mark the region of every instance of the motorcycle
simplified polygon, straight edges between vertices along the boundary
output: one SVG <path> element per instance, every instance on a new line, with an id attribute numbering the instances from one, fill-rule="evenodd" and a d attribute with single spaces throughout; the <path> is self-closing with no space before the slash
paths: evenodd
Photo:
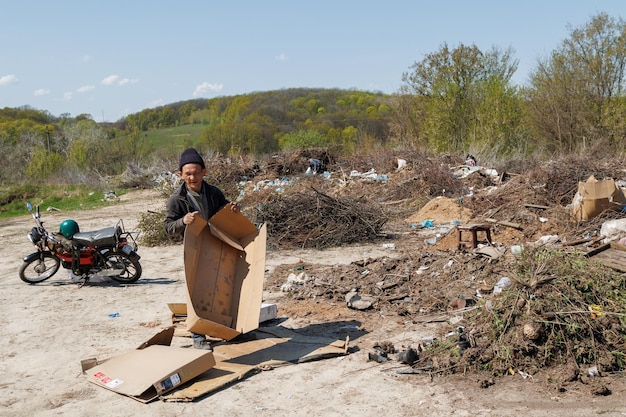
<path id="1" fill-rule="evenodd" d="M 23 258 L 23 263 L 19 270 L 20 279 L 30 284 L 40 283 L 55 275 L 61 266 L 65 269 L 69 270 L 81 285 L 86 284 L 95 275 L 107 277 L 121 283 L 134 283 L 139 279 L 142 273 L 142 268 L 139 262 L 140 258 L 136 251 L 138 247 L 136 241 L 140 233 L 125 231 L 123 223 L 121 219 L 112 227 L 86 232 L 76 232 L 69 238 L 49 233 L 43 225 L 38 205 L 33 212 L 33 205 L 28 201 L 27 207 L 36 223 L 27 236 L 38 250 Z"/>

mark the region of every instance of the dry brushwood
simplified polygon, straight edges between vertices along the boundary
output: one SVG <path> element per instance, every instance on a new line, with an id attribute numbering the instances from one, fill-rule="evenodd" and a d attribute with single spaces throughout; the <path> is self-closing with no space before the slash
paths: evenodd
<path id="1" fill-rule="evenodd" d="M 311 192 L 307 192 L 284 196 L 276 195 L 257 208 L 256 218 L 257 222 L 264 222 L 268 226 L 268 245 L 281 248 L 296 247 L 321 249 L 355 243 L 372 242 L 381 237 L 381 230 L 386 221 L 386 217 L 381 207 L 369 201 L 365 198 L 344 197 L 336 198 L 311 187 Z"/>

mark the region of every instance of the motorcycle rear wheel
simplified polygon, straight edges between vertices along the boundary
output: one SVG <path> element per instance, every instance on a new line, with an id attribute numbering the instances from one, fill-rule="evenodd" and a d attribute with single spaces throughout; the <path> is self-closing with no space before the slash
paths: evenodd
<path id="1" fill-rule="evenodd" d="M 19 276 L 21 280 L 30 284 L 34 284 L 42 282 L 53 276 L 59 269 L 60 265 L 60 259 L 51 253 L 49 252 L 42 252 L 40 256 L 22 264 L 19 270 Z"/>
<path id="2" fill-rule="evenodd" d="M 138 261 L 130 258 L 129 256 L 122 252 L 116 252 L 110 251 L 104 254 L 105 260 L 105 266 L 100 274 L 107 276 L 116 281 L 122 283 L 135 283 L 141 276 L 142 272 L 142 268 Z"/>

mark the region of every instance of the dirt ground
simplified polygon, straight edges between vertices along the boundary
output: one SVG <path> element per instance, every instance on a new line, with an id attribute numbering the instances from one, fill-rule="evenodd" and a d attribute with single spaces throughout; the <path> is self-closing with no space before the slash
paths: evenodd
<path id="1" fill-rule="evenodd" d="M 34 224 L 29 215 L 0 222 L 2 264 L 0 268 L 0 329 L 0 416 L 181 416 L 185 415 L 336 416 L 358 415 L 363 417 L 384 415 L 403 416 L 435 415 L 474 416 L 515 416 L 626 415 L 626 406 L 623 400 L 626 385 L 622 376 L 603 377 L 612 394 L 598 397 L 582 387 L 559 389 L 549 383 L 549 374 L 532 378 L 516 374 L 486 385 L 482 376 L 472 374 L 445 376 L 423 372 L 404 374 L 407 366 L 395 360 L 380 363 L 368 359 L 375 344 L 392 343 L 398 349 L 416 346 L 429 337 L 438 336 L 449 329 L 448 317 L 433 316 L 431 320 L 415 320 L 411 314 L 392 305 L 365 311 L 348 308 L 344 300 L 325 289 L 318 294 L 283 291 L 282 287 L 291 273 L 305 272 L 323 281 L 324 274 L 353 274 L 357 268 L 373 270 L 381 265 L 400 267 L 403 260 L 419 258 L 430 271 L 441 269 L 439 258 L 455 265 L 447 275 L 450 282 L 464 282 L 472 273 L 474 257 L 455 253 L 456 237 L 449 233 L 447 224 L 442 229 L 424 231 L 398 228 L 387 243 L 320 251 L 304 250 L 276 250 L 267 252 L 265 301 L 276 303 L 283 326 L 307 333 L 317 332 L 342 339 L 350 335 L 352 350 L 347 356 L 282 367 L 258 373 L 194 403 L 169 403 L 160 401 L 144 404 L 89 383 L 81 372 L 80 360 L 91 357 L 105 358 L 133 349 L 172 321 L 167 303 L 185 301 L 182 245 L 139 248 L 143 270 L 142 278 L 135 284 L 99 283 L 80 287 L 70 281 L 64 269 L 44 283 L 29 286 L 18 278 L 18 269 L 24 256 L 34 250 L 25 235 Z M 42 215 L 49 229 L 55 228 L 64 219 L 70 217 L 78 221 L 83 231 L 110 226 L 122 218 L 128 230 L 135 230 L 142 212 L 162 207 L 163 201 L 154 191 L 138 191 L 122 196 L 117 204 L 94 211 L 64 213 L 43 211 Z M 509 243 L 525 239 L 510 229 L 498 229 L 492 239 Z M 440 235 L 436 246 L 426 247 L 423 242 L 434 233 Z M 191 346 L 188 338 L 175 336 L 173 346 Z M 422 215 L 438 221 L 450 221 L 433 217 L 443 210 L 439 207 L 431 213 Z M 449 300 L 450 292 L 443 288 L 438 301 Z M 403 275 L 401 269 L 393 269 L 393 276 Z M 427 220 L 419 216 L 407 222 Z"/>

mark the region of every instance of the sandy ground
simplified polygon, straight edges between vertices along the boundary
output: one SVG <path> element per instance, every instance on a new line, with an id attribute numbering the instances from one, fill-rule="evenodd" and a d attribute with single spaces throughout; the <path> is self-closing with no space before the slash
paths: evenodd
<path id="1" fill-rule="evenodd" d="M 606 397 L 596 397 L 576 392 L 556 392 L 541 382 L 514 376 L 483 390 L 475 377 L 432 378 L 427 374 L 400 375 L 398 362 L 379 363 L 368 361 L 368 353 L 374 341 L 387 340 L 397 345 L 409 346 L 433 332 L 426 324 L 407 324 L 377 316 L 370 322 L 360 315 L 362 336 L 351 341 L 356 351 L 344 357 L 282 367 L 259 373 L 192 403 L 168 403 L 160 401 L 144 404 L 89 383 L 81 372 L 80 360 L 91 357 L 105 358 L 133 349 L 172 321 L 167 303 L 185 301 L 182 245 L 156 248 L 139 247 L 144 276 L 134 285 L 107 283 L 78 286 L 70 281 L 64 269 L 42 284 L 28 285 L 18 278 L 18 269 L 24 256 L 34 250 L 25 235 L 34 224 L 29 215 L 0 223 L 1 252 L 0 280 L 0 416 L 181 416 L 185 415 L 276 416 L 419 416 L 424 415 L 485 416 L 554 416 L 587 415 L 626 416 L 625 385 L 620 377 L 608 382 L 613 394 Z M 163 205 L 162 200 L 154 192 L 142 191 L 123 196 L 118 204 L 98 210 L 68 213 L 42 212 L 48 228 L 53 230 L 66 217 L 77 219 L 83 231 L 111 226 L 122 217 L 127 229 L 134 230 L 142 212 Z M 267 268 L 300 261 L 333 264 L 389 254 L 389 250 L 376 245 L 325 251 L 291 251 L 267 252 Z M 277 303 L 279 316 L 285 319 L 283 326 L 296 329 L 308 325 L 324 325 L 324 319 L 312 312 L 296 317 L 281 316 L 281 304 L 289 302 L 283 295 L 265 292 L 265 300 Z M 335 320 L 353 320 L 357 315 L 339 307 Z M 189 338 L 175 337 L 172 345 L 190 346 Z"/>

